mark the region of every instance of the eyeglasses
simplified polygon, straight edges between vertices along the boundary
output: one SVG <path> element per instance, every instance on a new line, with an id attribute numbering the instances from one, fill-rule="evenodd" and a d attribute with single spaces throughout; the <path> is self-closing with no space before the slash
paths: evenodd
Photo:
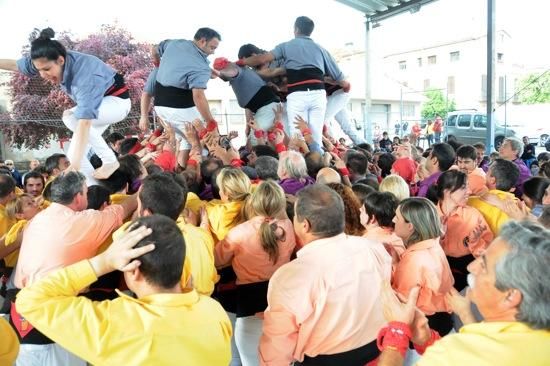
<path id="1" fill-rule="evenodd" d="M 9 166 L 13 166 L 15 164 L 13 163 L 6 163 L 5 165 Z"/>

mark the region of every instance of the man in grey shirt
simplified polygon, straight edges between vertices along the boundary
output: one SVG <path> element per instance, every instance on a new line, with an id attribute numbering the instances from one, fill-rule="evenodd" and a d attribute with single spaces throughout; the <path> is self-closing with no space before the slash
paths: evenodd
<path id="1" fill-rule="evenodd" d="M 326 93 L 324 89 L 324 75 L 329 76 L 347 91 L 350 87 L 348 83 L 332 57 L 325 49 L 313 41 L 310 36 L 314 28 L 314 23 L 309 17 L 301 16 L 296 19 L 294 26 L 294 32 L 295 38 L 287 42 L 281 43 L 270 52 L 253 56 L 240 60 L 238 64 L 254 66 L 275 60 L 283 60 L 282 65 L 285 69 L 288 80 L 287 113 L 288 120 L 287 133 L 292 134 L 299 132 L 292 124 L 297 116 L 301 116 L 308 122 L 314 141 L 322 145 L 322 130 L 324 122 L 326 107 Z"/>
<path id="2" fill-rule="evenodd" d="M 200 28 L 196 33 L 192 41 L 182 39 L 162 41 L 159 45 L 153 47 L 153 57 L 161 60 L 156 74 L 155 84 L 153 89 L 151 79 L 148 83 L 147 93 L 152 91 L 154 95 L 154 108 L 159 117 L 183 131 L 183 124 L 200 118 L 207 123 L 207 129 L 216 129 L 217 124 L 212 115 L 205 94 L 207 83 L 213 75 L 207 57 L 215 52 L 221 40 L 219 33 L 209 28 Z M 181 143 L 183 157 L 177 160 L 185 165 L 189 155 L 190 144 L 184 139 Z"/>

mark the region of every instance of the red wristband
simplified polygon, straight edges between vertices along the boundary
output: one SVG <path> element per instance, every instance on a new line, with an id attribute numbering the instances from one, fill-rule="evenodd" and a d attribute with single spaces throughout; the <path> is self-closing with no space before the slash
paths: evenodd
<path id="1" fill-rule="evenodd" d="M 350 176 L 350 173 L 347 167 L 342 168 L 338 169 L 341 175 L 344 176 Z"/>
<path id="2" fill-rule="evenodd" d="M 217 129 L 218 128 L 218 124 L 217 123 L 215 120 L 212 120 L 208 122 L 206 126 L 206 130 L 209 132 L 211 132 Z"/>
<path id="3" fill-rule="evenodd" d="M 198 135 L 199 135 L 199 139 L 202 139 L 200 140 L 204 139 L 204 137 L 210 132 L 206 129 L 204 129 L 200 131 Z"/>
<path id="4" fill-rule="evenodd" d="M 163 132 L 159 129 L 156 129 L 153 133 L 154 136 L 156 137 L 160 137 L 162 133 Z"/>
<path id="5" fill-rule="evenodd" d="M 242 160 L 237 158 L 236 159 L 232 159 L 230 163 L 231 166 L 236 167 L 241 167 L 243 164 Z"/>
<path id="6" fill-rule="evenodd" d="M 197 161 L 193 159 L 189 159 L 187 162 L 187 166 L 188 165 L 196 167 L 198 164 L 198 162 Z"/>
<path id="7" fill-rule="evenodd" d="M 275 133 L 271 132 L 267 134 L 268 140 L 269 141 L 271 142 L 275 140 L 276 136 Z"/>
<path id="8" fill-rule="evenodd" d="M 284 143 L 280 143 L 276 145 L 275 148 L 277 152 L 278 153 L 279 153 L 283 152 L 287 150 L 286 145 L 285 147 Z"/>
<path id="9" fill-rule="evenodd" d="M 254 136 L 258 139 L 263 138 L 265 133 L 263 130 L 255 130 L 254 132 Z"/>
<path id="10" fill-rule="evenodd" d="M 281 121 L 277 121 L 276 123 L 275 121 L 274 128 L 279 129 L 283 131 L 284 131 L 284 126 L 282 122 Z"/>
<path id="11" fill-rule="evenodd" d="M 156 145 L 152 144 L 153 143 L 148 143 L 146 146 L 146 148 L 152 151 L 156 151 Z"/>
<path id="12" fill-rule="evenodd" d="M 431 334 L 430 335 L 430 339 L 423 344 L 421 345 L 414 344 L 414 347 L 417 352 L 421 355 L 425 352 L 426 349 L 434 343 L 441 338 L 441 337 L 438 332 L 432 329 L 430 329 Z"/>
<path id="13" fill-rule="evenodd" d="M 240 59 L 235 62 L 238 66 L 244 66 L 246 65 L 244 61 L 244 59 Z"/>
<path id="14" fill-rule="evenodd" d="M 136 142 L 136 143 L 129 152 L 128 154 L 132 155 L 137 153 L 138 152 L 142 149 L 142 145 L 138 142 Z"/>
<path id="15" fill-rule="evenodd" d="M 304 128 L 301 132 L 304 137 L 307 134 L 311 135 L 312 134 L 311 129 L 307 128 L 305 130 Z"/>
<path id="16" fill-rule="evenodd" d="M 404 359 L 408 349 L 409 343 L 411 336 L 411 332 L 410 328 L 407 324 L 400 322 L 395 322 L 390 322 L 390 323 L 379 331 L 377 339 L 377 346 L 380 351 L 382 351 L 387 348 L 392 349 L 400 353 Z"/>

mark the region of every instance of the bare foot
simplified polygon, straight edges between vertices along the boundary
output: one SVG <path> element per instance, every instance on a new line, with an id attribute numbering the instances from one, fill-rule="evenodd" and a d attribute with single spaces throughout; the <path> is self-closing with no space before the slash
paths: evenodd
<path id="1" fill-rule="evenodd" d="M 120 165 L 118 161 L 116 161 L 112 163 L 104 164 L 99 168 L 94 171 L 93 176 L 94 178 L 99 179 L 106 179 L 110 177 L 119 167 Z"/>

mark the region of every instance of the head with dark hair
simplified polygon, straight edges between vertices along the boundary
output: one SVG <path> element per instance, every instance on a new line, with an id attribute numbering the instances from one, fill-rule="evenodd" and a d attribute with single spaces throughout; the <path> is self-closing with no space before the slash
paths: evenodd
<path id="1" fill-rule="evenodd" d="M 306 164 L 308 175 L 313 178 L 316 178 L 320 170 L 325 167 L 323 159 L 323 157 L 319 152 L 315 151 L 311 151 L 311 152 L 306 153 L 304 157 Z"/>
<path id="2" fill-rule="evenodd" d="M 40 33 L 38 37 L 31 42 L 30 56 L 33 64 L 39 73 L 41 77 L 55 84 L 60 84 L 63 79 L 63 73 L 66 60 L 67 52 L 64 46 L 58 40 L 53 40 L 55 33 L 52 28 L 45 28 Z"/>
<path id="3" fill-rule="evenodd" d="M 383 178 L 391 174 L 391 172 L 392 166 L 396 159 L 394 155 L 390 153 L 382 153 L 378 158 L 377 164 L 378 166 L 381 170 L 381 177 Z"/>
<path id="4" fill-rule="evenodd" d="M 361 143 L 356 145 L 357 148 L 364 150 L 370 153 L 371 155 L 374 152 L 372 147 L 373 146 L 368 143 Z"/>
<path id="5" fill-rule="evenodd" d="M 550 161 L 544 161 L 540 166 L 539 171 L 539 175 L 543 177 L 550 178 Z"/>
<path id="6" fill-rule="evenodd" d="M 354 179 L 352 181 L 358 178 L 363 176 L 367 173 L 368 163 L 368 158 L 364 154 L 356 152 L 352 152 L 348 154 L 347 153 L 346 166 Z"/>
<path id="7" fill-rule="evenodd" d="M 34 197 L 40 196 L 44 188 L 45 184 L 45 180 L 43 176 L 39 172 L 35 171 L 31 171 L 25 174 L 23 182 L 23 186 L 24 192 L 29 194 Z"/>
<path id="8" fill-rule="evenodd" d="M 71 171 L 55 178 L 50 185 L 50 200 L 61 205 L 72 206 L 75 211 L 81 211 L 87 208 L 87 193 L 86 178 L 82 173 Z"/>
<path id="9" fill-rule="evenodd" d="M 550 185 L 550 179 L 543 177 L 538 176 L 530 178 L 523 183 L 523 193 L 522 200 L 526 203 L 529 208 L 533 208 L 537 205 L 541 205 L 542 201 L 547 189 Z"/>
<path id="10" fill-rule="evenodd" d="M 398 206 L 398 200 L 391 192 L 373 192 L 366 197 L 364 204 L 365 212 L 368 218 L 368 223 L 371 224 L 375 223 L 381 227 L 394 227 L 393 218 L 395 217 L 395 213 Z"/>
<path id="11" fill-rule="evenodd" d="M 265 145 L 257 145 L 251 148 L 250 154 L 247 157 L 248 161 L 248 165 L 252 166 L 253 168 L 255 165 L 256 159 L 261 156 L 270 156 L 276 158 L 277 160 L 279 156 L 278 154 L 271 146 Z"/>
<path id="12" fill-rule="evenodd" d="M 210 28 L 204 27 L 198 29 L 194 36 L 194 42 L 197 46 L 199 48 L 205 53 L 209 55 L 213 54 L 217 48 L 221 39 L 220 33 Z"/>
<path id="13" fill-rule="evenodd" d="M 93 185 L 88 187 L 87 195 L 88 197 L 88 202 L 87 209 L 99 210 L 106 205 L 110 204 L 110 194 L 111 194 L 110 190 L 102 186 L 98 185 Z"/>
<path id="14" fill-rule="evenodd" d="M 120 147 L 119 152 L 121 155 L 125 155 L 130 153 L 135 146 L 139 143 L 139 139 L 131 137 L 133 138 L 126 138 L 120 143 Z"/>
<path id="15" fill-rule="evenodd" d="M 277 173 L 278 165 L 278 161 L 276 158 L 269 156 L 261 156 L 256 159 L 255 166 L 256 172 L 260 180 L 269 180 L 267 179 L 277 180 L 279 179 Z"/>
<path id="16" fill-rule="evenodd" d="M 138 212 L 140 216 L 146 216 L 154 214 L 158 214 L 166 216 L 174 220 L 176 220 L 184 208 L 184 200 L 183 193 L 181 188 L 172 177 L 164 174 L 155 174 L 146 177 L 143 181 L 138 194 Z"/>
<path id="17" fill-rule="evenodd" d="M 147 174 L 150 175 L 163 173 L 164 171 L 159 165 L 153 164 L 149 164 L 146 168 Z"/>
<path id="18" fill-rule="evenodd" d="M 119 170 L 128 176 L 128 178 L 131 182 L 135 181 L 143 175 L 143 168 L 142 164 L 140 160 L 137 156 L 132 154 L 133 155 L 129 155 L 119 156 L 118 160 L 120 165 Z"/>
<path id="19" fill-rule="evenodd" d="M 314 22 L 308 17 L 304 16 L 300 16 L 296 18 L 294 25 L 294 32 L 296 36 L 302 35 L 303 36 L 310 36 L 314 29 Z"/>
<path id="20" fill-rule="evenodd" d="M 550 152 L 546 151 L 545 152 L 541 152 L 541 153 L 537 155 L 537 161 L 541 164 L 544 162 L 550 161 Z"/>
<path id="21" fill-rule="evenodd" d="M 432 149 L 427 158 L 426 166 L 431 175 L 437 171 L 445 172 L 454 164 L 455 158 L 455 151 L 449 144 L 445 143 L 436 143 L 432 145 Z"/>
<path id="22" fill-rule="evenodd" d="M 354 184 L 363 184 L 367 185 L 371 187 L 376 191 L 380 190 L 379 189 L 379 184 L 377 179 L 375 175 L 371 174 L 370 174 L 365 177 L 366 178 L 360 179 L 355 181 Z"/>
<path id="23" fill-rule="evenodd" d="M 464 173 L 468 174 L 475 170 L 477 166 L 477 151 L 475 147 L 471 145 L 461 145 L 456 152 L 456 162 L 459 169 Z"/>
<path id="24" fill-rule="evenodd" d="M 68 159 L 65 154 L 56 153 L 46 158 L 44 165 L 46 170 L 50 176 L 57 176 L 67 168 L 70 164 Z"/>
<path id="25" fill-rule="evenodd" d="M 330 183 L 326 185 L 331 188 L 337 192 L 342 199 L 344 204 L 345 222 L 345 227 L 344 232 L 349 235 L 361 236 L 365 229 L 361 223 L 360 216 L 360 212 L 361 204 L 353 192 L 351 188 L 341 183 Z"/>
<path id="26" fill-rule="evenodd" d="M 469 196 L 469 191 L 467 183 L 467 176 L 464 172 L 456 170 L 450 170 L 441 174 L 437 181 L 436 185 L 429 188 L 434 187 L 433 192 L 428 191 L 428 197 L 435 203 L 439 202 L 444 210 L 446 206 L 454 207 L 466 205 L 467 200 Z"/>
<path id="27" fill-rule="evenodd" d="M 189 191 L 187 183 L 186 178 L 180 174 L 173 172 L 162 172 L 161 175 L 164 175 L 172 178 L 178 185 L 180 187 L 182 191 L 183 199 L 182 206 L 185 207 L 187 200 L 187 195 Z"/>
<path id="28" fill-rule="evenodd" d="M 335 191 L 326 185 L 315 184 L 306 187 L 299 191 L 296 197 L 294 216 L 294 226 L 296 234 L 302 242 L 306 244 L 313 240 L 335 236 L 344 232 L 345 226 L 345 212 L 343 200 Z"/>
<path id="29" fill-rule="evenodd" d="M 538 219 L 538 222 L 547 229 L 550 229 L 550 205 L 545 205 L 541 214 Z"/>
<path id="30" fill-rule="evenodd" d="M 266 51 L 261 49 L 258 47 L 252 44 L 243 44 L 239 49 L 238 54 L 238 58 L 240 59 L 249 57 L 260 54 L 266 53 Z"/>
<path id="31" fill-rule="evenodd" d="M 204 183 L 209 184 L 213 183 L 212 179 L 213 173 L 223 167 L 223 163 L 220 159 L 216 158 L 208 158 L 203 160 L 200 166 L 201 177 L 202 177 Z"/>
<path id="32" fill-rule="evenodd" d="M 111 194 L 117 193 L 119 192 L 123 193 L 127 193 L 128 189 L 132 182 L 128 174 L 121 170 L 117 169 L 106 179 L 98 180 L 98 183 L 109 190 Z"/>
<path id="33" fill-rule="evenodd" d="M 4 204 L 6 202 L 11 200 L 15 198 L 15 192 L 16 184 L 15 180 L 10 176 L 12 175 L 0 175 L 0 203 Z"/>
<path id="34" fill-rule="evenodd" d="M 519 169 L 515 163 L 511 161 L 499 158 L 496 158 L 491 164 L 487 173 L 486 178 L 487 187 L 490 189 L 495 189 L 507 192 L 514 188 L 519 178 Z"/>
<path id="35" fill-rule="evenodd" d="M 372 187 L 368 185 L 361 183 L 357 183 L 352 185 L 352 190 L 357 198 L 361 204 L 362 205 L 364 205 L 366 197 L 371 193 L 376 192 L 376 190 Z"/>
<path id="36" fill-rule="evenodd" d="M 152 233 L 136 244 L 135 248 L 139 248 L 154 243 L 155 249 L 137 258 L 140 263 L 139 268 L 135 271 L 139 271 L 147 283 L 160 289 L 172 290 L 176 286 L 180 286 L 180 284 L 186 252 L 186 245 L 181 231 L 175 222 L 162 215 L 153 215 L 146 217 L 141 217 L 133 221 L 129 228 L 128 233 L 141 226 L 144 226 L 151 229 Z M 135 291 L 135 277 L 132 272 L 124 272 L 124 276 L 130 290 Z"/>
<path id="37" fill-rule="evenodd" d="M 113 132 L 107 136 L 106 141 L 114 152 L 120 153 L 120 149 L 121 143 L 124 139 L 124 137 L 121 133 L 117 132 Z"/>

